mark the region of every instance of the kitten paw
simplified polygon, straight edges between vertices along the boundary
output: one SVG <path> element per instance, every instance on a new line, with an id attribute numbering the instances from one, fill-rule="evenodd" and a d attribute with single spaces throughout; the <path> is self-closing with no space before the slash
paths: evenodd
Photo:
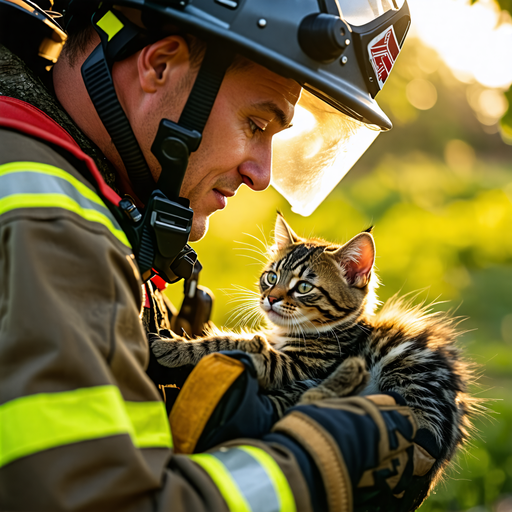
<path id="1" fill-rule="evenodd" d="M 336 396 L 340 397 L 357 395 L 366 387 L 370 379 L 370 375 L 366 368 L 366 362 L 360 357 L 350 357 L 343 362 L 322 384 L 322 386 L 332 391 Z"/>
<path id="2" fill-rule="evenodd" d="M 150 346 L 153 353 L 158 359 L 172 352 L 176 348 L 176 344 L 180 342 L 179 341 L 167 338 L 153 337 L 150 341 Z"/>
<path id="3" fill-rule="evenodd" d="M 255 335 L 252 339 L 246 340 L 241 341 L 239 345 L 240 350 L 252 354 L 260 354 L 264 352 L 268 351 L 268 343 L 264 336 L 259 335 Z"/>
<path id="4" fill-rule="evenodd" d="M 366 368 L 365 361 L 359 357 L 351 357 L 346 360 L 326 379 L 318 386 L 309 390 L 303 394 L 299 403 L 306 404 L 328 398 L 337 398 L 357 395 L 365 388 L 369 381 L 370 375 Z"/>

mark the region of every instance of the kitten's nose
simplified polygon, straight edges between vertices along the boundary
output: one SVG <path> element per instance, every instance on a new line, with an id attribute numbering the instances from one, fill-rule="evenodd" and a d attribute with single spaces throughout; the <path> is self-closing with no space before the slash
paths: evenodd
<path id="1" fill-rule="evenodd" d="M 282 299 L 277 297 L 269 296 L 268 295 L 268 300 L 271 306 L 275 303 Z"/>

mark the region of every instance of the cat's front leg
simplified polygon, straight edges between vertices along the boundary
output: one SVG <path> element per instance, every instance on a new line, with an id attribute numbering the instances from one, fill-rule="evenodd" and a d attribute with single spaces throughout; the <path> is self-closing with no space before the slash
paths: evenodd
<path id="1" fill-rule="evenodd" d="M 327 398 L 333 398 L 357 395 L 365 388 L 369 381 L 370 375 L 366 368 L 365 360 L 360 357 L 350 357 L 337 367 L 335 371 L 318 386 L 305 392 L 300 401 L 301 404 L 306 404 Z"/>
<path id="2" fill-rule="evenodd" d="M 151 333 L 148 336 L 150 347 L 158 362 L 164 366 L 172 368 L 191 364 L 194 365 L 206 354 L 202 354 L 199 346 L 195 346 L 191 345 L 192 341 L 177 335 L 171 331 L 166 331 L 167 336 L 163 336 Z"/>
<path id="3" fill-rule="evenodd" d="M 194 339 L 186 339 L 171 332 L 169 332 L 170 337 L 164 337 L 154 334 L 149 334 L 149 340 L 151 348 L 159 363 L 168 367 L 177 367 L 185 365 L 196 365 L 204 356 L 221 351 L 240 350 L 253 354 L 263 352 L 268 344 L 265 338 L 259 335 L 252 335 L 241 338 L 231 334 L 220 334 Z"/>

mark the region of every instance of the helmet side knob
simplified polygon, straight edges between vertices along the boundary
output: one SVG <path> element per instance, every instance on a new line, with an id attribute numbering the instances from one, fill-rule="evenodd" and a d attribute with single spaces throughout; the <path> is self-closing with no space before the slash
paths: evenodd
<path id="1" fill-rule="evenodd" d="M 298 37 L 299 44 L 302 50 L 312 59 L 321 62 L 330 62 L 338 58 L 350 42 L 349 35 L 351 31 L 341 18 L 331 14 L 319 13 L 315 13 L 304 18 L 299 26 Z"/>

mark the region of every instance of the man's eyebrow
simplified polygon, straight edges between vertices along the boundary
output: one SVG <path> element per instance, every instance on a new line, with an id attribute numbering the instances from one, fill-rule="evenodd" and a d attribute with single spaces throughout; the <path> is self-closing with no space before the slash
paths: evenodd
<path id="1" fill-rule="evenodd" d="M 261 111 L 265 111 L 274 114 L 277 121 L 283 129 L 285 129 L 291 126 L 291 119 L 288 119 L 286 115 L 282 109 L 278 105 L 271 101 L 263 102 L 253 104 L 253 108 Z"/>

